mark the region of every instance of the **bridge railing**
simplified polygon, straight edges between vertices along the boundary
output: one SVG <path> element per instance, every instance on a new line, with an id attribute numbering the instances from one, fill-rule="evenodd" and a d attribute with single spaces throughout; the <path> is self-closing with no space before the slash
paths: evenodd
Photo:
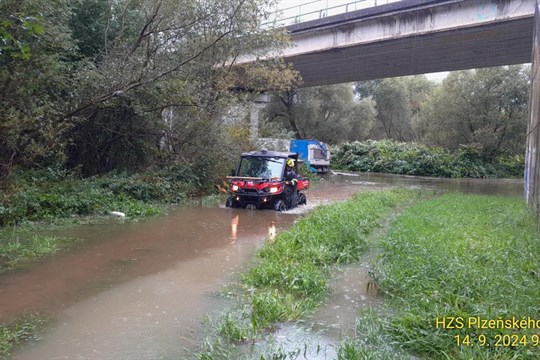
<path id="1" fill-rule="evenodd" d="M 344 1 L 338 5 L 336 0 L 312 0 L 301 4 L 284 8 L 278 9 L 270 13 L 267 20 L 263 21 L 262 26 L 266 28 L 273 27 L 278 27 L 290 25 L 340 14 L 399 1 L 402 0 L 358 0 L 346 2 Z"/>

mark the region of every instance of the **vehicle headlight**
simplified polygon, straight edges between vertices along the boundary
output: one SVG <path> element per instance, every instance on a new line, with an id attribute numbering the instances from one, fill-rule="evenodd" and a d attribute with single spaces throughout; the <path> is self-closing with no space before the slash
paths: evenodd
<path id="1" fill-rule="evenodd" d="M 239 186 L 237 185 L 232 185 L 232 191 L 235 192 L 239 190 Z"/>
<path id="2" fill-rule="evenodd" d="M 277 193 L 279 189 L 278 187 L 270 187 L 269 192 L 272 193 Z"/>

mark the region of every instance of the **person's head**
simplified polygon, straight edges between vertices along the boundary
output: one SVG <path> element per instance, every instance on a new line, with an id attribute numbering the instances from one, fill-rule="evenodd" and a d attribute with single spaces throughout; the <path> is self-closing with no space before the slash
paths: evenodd
<path id="1" fill-rule="evenodd" d="M 295 163 L 294 159 L 290 158 L 288 160 L 287 158 L 286 165 L 289 168 L 294 168 Z"/>

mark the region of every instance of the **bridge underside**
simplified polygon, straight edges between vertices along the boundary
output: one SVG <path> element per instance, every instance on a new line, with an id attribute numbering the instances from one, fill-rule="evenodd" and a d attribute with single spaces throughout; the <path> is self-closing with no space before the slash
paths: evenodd
<path id="1" fill-rule="evenodd" d="M 327 50 L 293 56 L 285 58 L 286 62 L 292 62 L 294 66 L 302 75 L 305 87 L 409 75 L 446 71 L 527 63 L 531 62 L 532 48 L 532 38 L 534 19 L 530 17 L 485 25 L 380 41 L 347 47 L 339 47 Z"/>
<path id="2" fill-rule="evenodd" d="M 406 0 L 373 8 L 288 26 L 294 45 L 283 52 L 282 56 L 286 62 L 292 62 L 303 78 L 305 87 L 428 73 L 469 69 L 527 63 L 532 62 L 532 80 L 530 96 L 530 115 L 528 127 L 524 195 L 530 207 L 535 210 L 540 221 L 540 0 Z"/>

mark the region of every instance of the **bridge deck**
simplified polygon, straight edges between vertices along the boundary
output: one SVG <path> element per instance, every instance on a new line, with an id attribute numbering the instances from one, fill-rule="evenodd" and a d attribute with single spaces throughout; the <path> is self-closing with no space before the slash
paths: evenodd
<path id="1" fill-rule="evenodd" d="M 291 62 L 304 78 L 304 87 L 408 75 L 525 63 L 531 63 L 535 0 L 405 0 L 288 26 L 288 30 L 295 45 L 284 52 L 283 56 L 287 62 Z"/>

